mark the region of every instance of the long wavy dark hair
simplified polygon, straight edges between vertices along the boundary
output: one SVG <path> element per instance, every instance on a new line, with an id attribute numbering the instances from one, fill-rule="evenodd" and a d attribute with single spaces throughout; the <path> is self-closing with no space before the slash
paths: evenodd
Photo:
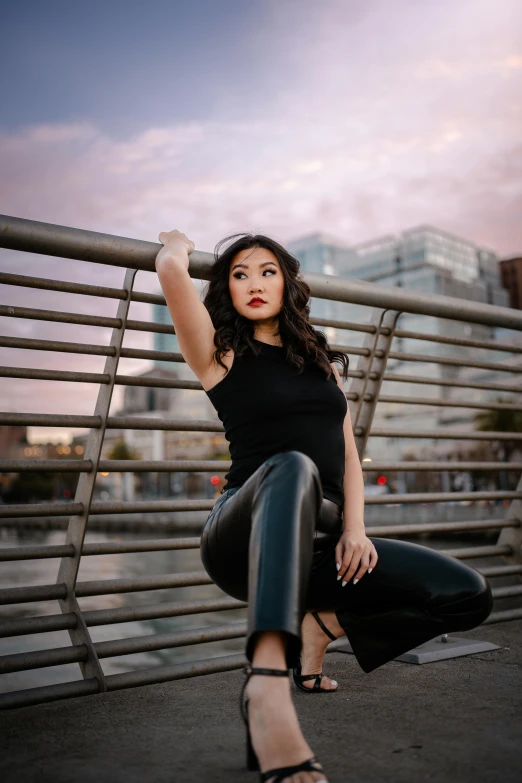
<path id="1" fill-rule="evenodd" d="M 331 362 L 339 362 L 342 366 L 342 378 L 347 380 L 349 360 L 345 353 L 331 350 L 325 335 L 312 327 L 309 321 L 311 288 L 301 277 L 299 262 L 278 242 L 262 234 L 239 233 L 227 236 L 218 242 L 214 250 L 214 261 L 211 278 L 206 287 L 203 302 L 209 313 L 216 332 L 214 340 L 216 347 L 214 357 L 217 363 L 229 371 L 221 358 L 230 347 L 239 358 L 249 350 L 257 356 L 261 350 L 253 341 L 254 331 L 254 322 L 238 313 L 233 305 L 229 287 L 229 273 L 232 261 L 241 250 L 253 248 L 263 248 L 272 252 L 279 262 L 284 279 L 283 306 L 279 314 L 279 334 L 285 350 L 286 361 L 297 368 L 297 374 L 302 373 L 306 363 L 314 364 L 323 371 L 327 380 L 332 374 Z M 236 240 L 223 250 L 223 245 L 230 240 Z"/>

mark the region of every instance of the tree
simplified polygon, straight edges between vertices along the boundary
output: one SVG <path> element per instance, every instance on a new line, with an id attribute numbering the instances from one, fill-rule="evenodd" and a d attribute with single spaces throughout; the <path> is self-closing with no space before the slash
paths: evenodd
<path id="1" fill-rule="evenodd" d="M 505 432 L 517 433 L 522 432 L 522 411 L 505 409 L 505 410 L 491 409 L 477 413 L 474 420 L 476 430 L 482 431 Z M 491 442 L 491 448 L 497 460 L 503 462 L 511 462 L 512 454 L 521 448 L 521 441 L 514 438 L 506 440 L 499 440 Z M 501 471 L 499 475 L 500 489 L 509 489 L 509 473 L 505 471 Z M 506 401 L 501 397 L 497 397 L 496 401 L 501 402 Z"/>
<path id="2" fill-rule="evenodd" d="M 122 435 L 115 443 L 109 453 L 108 460 L 136 460 L 141 458 L 138 452 L 128 446 Z M 130 501 L 134 499 L 134 475 L 131 471 L 124 473 L 120 473 L 116 490 L 117 492 L 117 497 L 125 501 Z"/>
<path id="3" fill-rule="evenodd" d="M 522 411 L 505 409 L 505 410 L 491 409 L 476 413 L 474 421 L 475 429 L 481 431 L 513 432 L 518 433 L 522 433 Z M 520 447 L 520 439 L 503 440 L 495 441 L 495 449 L 498 458 L 504 461 L 509 461 L 514 451 Z M 501 397 L 497 397 L 497 402 L 506 402 Z"/>
<path id="4" fill-rule="evenodd" d="M 139 459 L 140 457 L 137 451 L 128 446 L 124 438 L 125 437 L 120 437 L 113 446 L 108 455 L 108 460 L 130 460 Z"/>

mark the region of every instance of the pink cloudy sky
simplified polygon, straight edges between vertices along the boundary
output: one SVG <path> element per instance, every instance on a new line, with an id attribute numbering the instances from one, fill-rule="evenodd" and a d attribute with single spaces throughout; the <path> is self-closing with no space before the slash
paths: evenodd
<path id="1" fill-rule="evenodd" d="M 147 3 L 94 1 L 84 8 L 60 0 L 47 6 L 32 1 L 8 9 L 0 35 L 2 95 L 10 97 L 0 119 L 0 213 L 156 241 L 159 231 L 180 228 L 203 250 L 210 250 L 226 233 L 245 230 L 262 231 L 285 242 L 312 231 L 326 231 L 351 244 L 425 223 L 459 234 L 504 256 L 522 253 L 522 5 L 516 0 L 407 1 L 275 0 L 176 3 L 158 0 Z M 1 380 L 0 410 L 92 413 L 95 390 L 78 385 Z M 0 269 L 57 278 L 119 284 L 122 273 L 80 263 L 0 251 Z M 113 304 L 83 298 L 29 293 L 0 285 L 1 302 L 112 314 Z M 2 334 L 107 342 L 108 335 L 100 329 L 69 328 L 0 317 Z M 98 359 L 0 349 L 2 364 L 101 371 Z M 137 288 L 156 291 L 155 277 L 142 273 Z M 149 307 L 140 307 L 132 315 L 149 319 Z M 151 339 L 135 337 L 128 344 L 148 346 Z M 128 362 L 123 371 L 138 371 L 144 365 Z"/>

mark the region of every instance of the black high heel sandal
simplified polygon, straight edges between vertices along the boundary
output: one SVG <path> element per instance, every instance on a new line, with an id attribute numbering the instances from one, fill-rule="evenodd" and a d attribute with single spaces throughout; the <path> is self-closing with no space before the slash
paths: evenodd
<path id="1" fill-rule="evenodd" d="M 293 670 L 293 678 L 296 685 L 299 689 L 307 693 L 333 693 L 337 692 L 338 688 L 330 689 L 322 688 L 321 684 L 323 673 L 303 675 L 301 673 L 301 663 L 299 662 Z M 334 642 L 336 638 L 323 623 L 317 612 L 310 612 L 327 636 L 328 635 Z M 316 680 L 311 688 L 301 685 L 304 681 Z"/>
<path id="2" fill-rule="evenodd" d="M 240 694 L 240 709 L 242 717 L 245 723 L 247 733 L 246 737 L 247 753 L 247 770 L 254 771 L 260 770 L 259 762 L 252 744 L 248 718 L 248 698 L 244 699 L 244 694 L 246 687 L 251 675 L 256 674 L 275 676 L 289 676 L 289 670 L 283 670 L 252 667 L 247 665 L 244 670 L 247 676 Z M 264 783 L 273 777 L 275 779 L 270 783 L 280 783 L 286 778 L 300 771 L 307 771 L 325 773 L 315 756 L 311 758 L 297 765 L 271 769 L 264 772 L 260 772 L 260 782 Z M 323 783 L 322 780 L 317 783 Z"/>

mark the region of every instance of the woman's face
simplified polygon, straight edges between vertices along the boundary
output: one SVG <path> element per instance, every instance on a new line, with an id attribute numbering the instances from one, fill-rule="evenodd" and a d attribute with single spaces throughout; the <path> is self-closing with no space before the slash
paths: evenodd
<path id="1" fill-rule="evenodd" d="M 279 314 L 283 306 L 284 278 L 280 265 L 276 257 L 271 251 L 264 248 L 249 248 L 239 252 L 231 263 L 229 273 L 229 287 L 233 305 L 239 314 L 258 323 L 274 321 Z M 249 304 L 253 298 L 260 298 L 265 303 Z"/>

